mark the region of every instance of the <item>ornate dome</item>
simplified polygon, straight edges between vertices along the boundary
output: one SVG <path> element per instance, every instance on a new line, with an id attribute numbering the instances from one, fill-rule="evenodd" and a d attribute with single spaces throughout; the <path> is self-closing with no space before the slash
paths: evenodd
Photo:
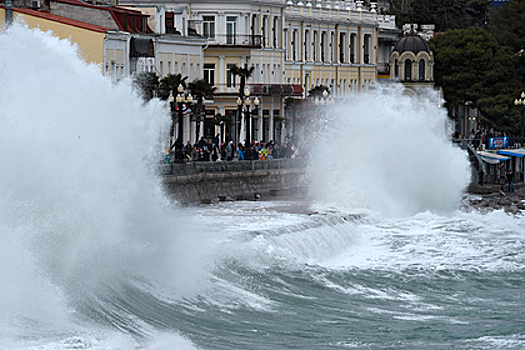
<path id="1" fill-rule="evenodd" d="M 400 55 L 404 52 L 408 51 L 412 52 L 416 55 L 421 51 L 425 51 L 429 53 L 431 52 L 430 48 L 427 42 L 418 35 L 409 35 L 401 39 L 395 46 L 393 52 L 397 51 Z"/>

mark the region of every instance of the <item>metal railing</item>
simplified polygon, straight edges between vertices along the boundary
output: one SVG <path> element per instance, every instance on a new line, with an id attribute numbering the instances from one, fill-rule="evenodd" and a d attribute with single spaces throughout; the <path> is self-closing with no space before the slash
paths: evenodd
<path id="1" fill-rule="evenodd" d="M 216 34 L 212 37 L 207 37 L 209 45 L 218 46 L 245 46 L 258 48 L 262 48 L 264 45 L 264 41 L 262 35 L 252 35 L 230 34 Z"/>
<path id="2" fill-rule="evenodd" d="M 302 96 L 304 89 L 302 85 L 298 84 L 244 84 L 249 90 L 251 95 L 264 96 L 284 97 L 291 96 Z M 239 89 L 239 85 L 237 82 L 234 84 L 216 84 L 213 86 L 217 88 L 217 93 L 225 93 L 238 94 Z"/>
<path id="3" fill-rule="evenodd" d="M 199 161 L 180 164 L 161 164 L 159 168 L 159 173 L 164 176 L 171 175 L 179 176 L 194 175 L 204 173 L 236 172 L 243 171 L 272 170 L 280 169 L 305 168 L 308 160 L 304 158 L 289 158 L 285 159 L 260 160 L 242 161 L 223 161 L 211 162 L 207 161 L 201 162 Z"/>

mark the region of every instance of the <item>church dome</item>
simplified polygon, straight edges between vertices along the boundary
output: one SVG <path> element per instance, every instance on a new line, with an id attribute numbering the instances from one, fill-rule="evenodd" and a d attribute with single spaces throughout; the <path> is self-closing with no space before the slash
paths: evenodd
<path id="1" fill-rule="evenodd" d="M 401 39 L 395 46 L 393 52 L 397 52 L 401 55 L 402 53 L 407 51 L 412 52 L 416 55 L 421 51 L 425 51 L 429 54 L 431 52 L 430 48 L 427 42 L 418 35 L 409 35 Z"/>

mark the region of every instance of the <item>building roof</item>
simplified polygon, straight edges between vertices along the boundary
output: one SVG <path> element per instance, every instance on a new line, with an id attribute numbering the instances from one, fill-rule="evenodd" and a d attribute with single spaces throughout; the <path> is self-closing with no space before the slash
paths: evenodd
<path id="1" fill-rule="evenodd" d="M 114 20 L 118 30 L 125 31 L 132 33 L 154 33 L 145 22 L 148 16 L 139 11 L 114 6 L 104 5 L 94 5 L 78 0 L 52 0 L 55 2 L 62 3 L 74 6 L 78 6 L 97 10 L 108 11 Z M 145 19 L 143 23 L 141 23 L 141 19 Z M 135 20 L 139 18 L 139 22 Z"/>
<path id="2" fill-rule="evenodd" d="M 39 11 L 26 8 L 15 7 L 12 11 L 16 12 L 37 17 L 44 19 L 69 25 L 76 27 L 98 32 L 102 33 L 106 33 L 109 29 L 101 26 L 94 25 L 79 21 L 71 19 L 56 15 L 51 14 L 45 11 Z"/>
<path id="3" fill-rule="evenodd" d="M 425 51 L 429 53 L 431 52 L 430 48 L 427 42 L 418 35 L 408 35 L 401 39 L 395 46 L 393 51 L 401 54 L 407 51 L 412 52 L 417 55 L 420 51 Z"/>

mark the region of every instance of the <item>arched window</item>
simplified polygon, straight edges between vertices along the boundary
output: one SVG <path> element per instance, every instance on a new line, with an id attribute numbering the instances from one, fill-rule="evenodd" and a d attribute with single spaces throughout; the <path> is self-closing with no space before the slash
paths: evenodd
<path id="1" fill-rule="evenodd" d="M 419 80 L 425 80 L 425 70 L 426 64 L 424 59 L 420 59 L 419 62 Z"/>
<path id="2" fill-rule="evenodd" d="M 412 61 L 410 59 L 406 59 L 405 62 L 405 80 L 410 81 L 411 79 Z"/>
<path id="3" fill-rule="evenodd" d="M 395 79 L 398 80 L 399 78 L 399 64 L 397 58 L 395 61 L 394 67 L 395 75 Z"/>

